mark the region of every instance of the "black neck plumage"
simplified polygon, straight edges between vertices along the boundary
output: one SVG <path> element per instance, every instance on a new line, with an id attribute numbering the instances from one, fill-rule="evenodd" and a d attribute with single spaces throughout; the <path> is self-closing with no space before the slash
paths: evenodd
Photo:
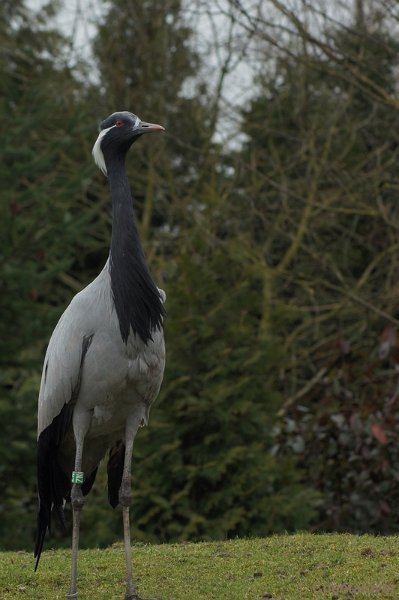
<path id="1" fill-rule="evenodd" d="M 115 307 L 119 322 L 122 339 L 126 343 L 130 333 L 130 329 L 146 343 L 152 339 L 152 333 L 157 329 L 162 329 L 162 320 L 165 313 L 159 292 L 151 277 L 145 260 L 136 225 L 134 220 L 133 203 L 128 180 L 126 175 L 123 154 L 107 159 L 107 169 L 112 199 L 112 236 L 110 252 L 110 266 L 111 288 Z"/>

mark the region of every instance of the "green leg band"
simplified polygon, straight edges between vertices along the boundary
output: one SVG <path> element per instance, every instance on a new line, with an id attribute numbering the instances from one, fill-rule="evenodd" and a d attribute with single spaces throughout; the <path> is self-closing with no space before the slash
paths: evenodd
<path id="1" fill-rule="evenodd" d="M 74 484 L 80 485 L 83 484 L 84 478 L 84 473 L 82 472 L 73 471 L 72 473 L 71 482 Z"/>

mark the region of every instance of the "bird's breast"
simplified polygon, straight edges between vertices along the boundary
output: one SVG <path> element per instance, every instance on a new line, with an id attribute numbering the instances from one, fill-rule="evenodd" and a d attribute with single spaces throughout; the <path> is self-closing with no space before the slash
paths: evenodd
<path id="1" fill-rule="evenodd" d="M 85 358 L 82 375 L 82 379 L 78 402 L 81 406 L 93 411 L 92 425 L 89 432 L 90 436 L 102 435 L 103 431 L 112 432 L 122 431 L 128 415 L 131 411 L 134 404 L 139 402 L 145 405 L 147 414 L 152 403 L 158 394 L 162 381 L 165 362 L 165 352 L 162 332 L 156 331 L 151 342 L 146 345 L 134 338 L 125 344 L 117 339 L 112 339 L 107 335 L 95 335 L 91 346 Z"/>

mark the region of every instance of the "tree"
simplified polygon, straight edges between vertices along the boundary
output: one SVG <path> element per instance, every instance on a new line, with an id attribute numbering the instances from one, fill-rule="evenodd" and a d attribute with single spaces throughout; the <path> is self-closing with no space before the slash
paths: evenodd
<path id="1" fill-rule="evenodd" d="M 10 548 L 30 545 L 33 534 L 36 498 L 35 491 L 35 417 L 41 366 L 45 345 L 63 305 L 70 296 L 70 289 L 80 286 L 70 274 L 77 248 L 82 247 L 82 232 L 86 231 L 92 219 L 92 212 L 82 210 L 85 182 L 88 175 L 85 112 L 77 96 L 79 85 L 63 60 L 63 38 L 46 24 L 53 13 L 51 6 L 37 17 L 28 11 L 23 2 L 4 2 L 1 7 L 1 113 L 3 125 L 1 160 L 2 245 L 0 258 L 2 271 L 0 351 L 1 369 L 1 390 L 0 411 L 3 441 L 0 452 L 2 501 L 0 508 L 0 545 Z"/>
<path id="2" fill-rule="evenodd" d="M 396 203 L 393 193 L 397 186 L 398 138 L 398 117 L 395 95 L 399 46 L 380 16 L 381 3 L 375 2 L 367 18 L 359 9 L 351 26 L 330 25 L 316 32 L 307 26 L 315 14 L 311 7 L 306 19 L 300 11 L 290 11 L 282 3 L 272 0 L 294 32 L 290 42 L 266 63 L 258 82 L 260 90 L 244 117 L 248 141 L 237 157 L 236 211 L 242 214 L 248 197 L 252 206 L 238 228 L 242 246 L 263 284 L 263 328 L 278 339 L 289 358 L 274 385 L 285 397 L 279 443 L 289 454 L 294 450 L 309 479 L 324 496 L 319 523 L 322 528 L 351 528 L 357 531 L 393 531 L 398 525 L 389 512 L 396 502 L 396 492 L 389 482 L 392 465 L 396 463 L 396 452 L 382 443 L 377 428 L 386 426 L 388 432 L 396 431 L 389 398 L 394 398 L 394 378 L 388 367 L 384 370 L 375 361 L 376 339 L 387 326 L 397 326 L 396 283 L 398 277 Z M 257 19 L 257 32 L 269 57 L 268 32 L 267 20 Z M 374 466 L 368 468 L 364 453 L 370 451 Z M 386 493 L 381 504 L 382 489 Z"/>

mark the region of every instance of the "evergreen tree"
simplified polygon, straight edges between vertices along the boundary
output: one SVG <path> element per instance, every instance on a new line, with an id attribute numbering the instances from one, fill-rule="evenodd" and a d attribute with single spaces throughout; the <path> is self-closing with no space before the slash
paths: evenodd
<path id="1" fill-rule="evenodd" d="M 87 126 L 84 109 L 77 99 L 78 84 L 63 60 L 63 41 L 60 35 L 46 25 L 53 13 L 51 7 L 35 18 L 21 2 L 3 2 L 0 9 L 1 63 L 0 69 L 2 137 L 0 169 L 2 218 L 1 223 L 1 245 L 0 344 L 1 379 L 0 418 L 2 425 L 2 442 L 0 450 L 0 485 L 2 492 L 0 511 L 0 546 L 11 548 L 31 545 L 36 511 L 35 470 L 36 405 L 44 350 L 50 333 L 64 305 L 70 297 L 72 288 L 81 287 L 70 274 L 78 250 L 81 245 L 82 232 L 92 219 L 90 211 L 82 210 L 83 197 L 87 168 L 88 154 L 86 142 Z"/>

